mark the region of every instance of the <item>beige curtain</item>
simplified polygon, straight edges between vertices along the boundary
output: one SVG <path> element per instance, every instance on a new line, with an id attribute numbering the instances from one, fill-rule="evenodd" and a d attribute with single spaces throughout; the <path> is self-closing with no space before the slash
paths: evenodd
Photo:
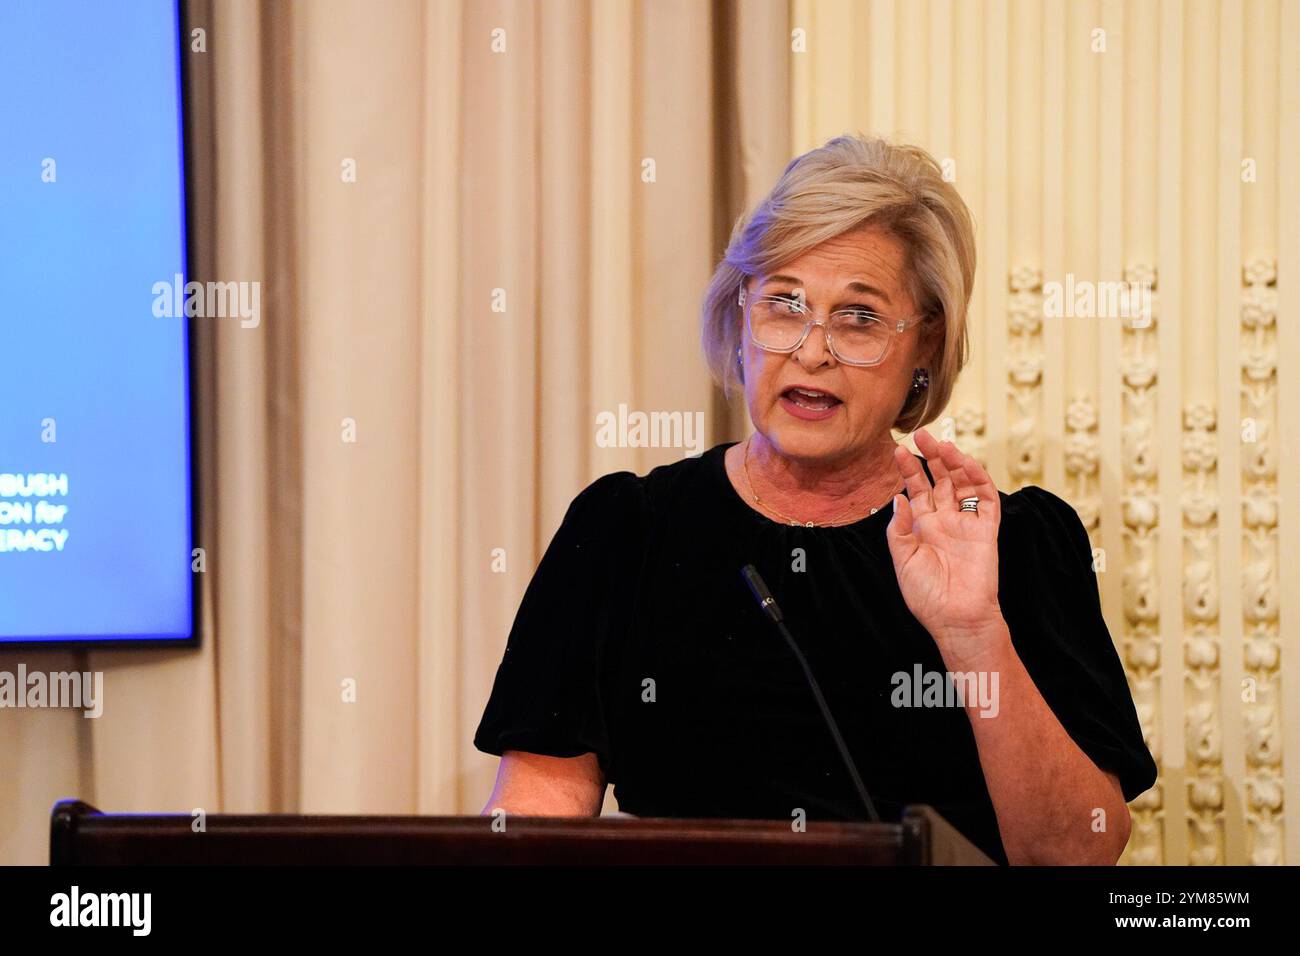
<path id="1" fill-rule="evenodd" d="M 315 0 L 191 0 L 189 26 L 205 31 L 206 52 L 189 54 L 197 278 L 262 282 L 261 325 L 209 319 L 196 330 L 204 635 L 198 652 L 0 653 L 0 668 L 104 670 L 106 713 L 93 721 L 67 711 L 5 711 L 0 739 L 0 862 L 44 862 L 51 804 L 74 795 L 109 811 L 477 814 L 488 794 L 497 763 L 470 744 L 523 589 L 572 497 L 590 480 L 613 469 L 644 470 L 682 456 L 682 449 L 600 448 L 594 440 L 596 414 L 619 409 L 705 413 L 707 445 L 740 434 L 744 414 L 715 394 L 698 353 L 697 314 L 704 287 L 736 217 L 771 184 L 789 157 L 788 7 L 784 0 L 546 0 L 542 2 Z"/>

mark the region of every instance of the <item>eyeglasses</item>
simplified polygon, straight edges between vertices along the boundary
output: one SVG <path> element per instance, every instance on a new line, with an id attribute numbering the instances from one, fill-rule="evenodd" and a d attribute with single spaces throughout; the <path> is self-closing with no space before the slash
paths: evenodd
<path id="1" fill-rule="evenodd" d="M 749 336 L 754 345 L 766 351 L 788 354 L 797 351 L 804 343 L 813 326 L 821 326 L 826 335 L 828 348 L 838 361 L 853 366 L 871 366 L 882 362 L 895 336 L 924 319 L 924 314 L 894 321 L 862 307 L 839 310 L 831 313 L 825 322 L 811 318 L 814 314 L 798 294 L 761 295 L 747 301 L 746 290 L 741 286 L 738 302 L 744 313 Z"/>

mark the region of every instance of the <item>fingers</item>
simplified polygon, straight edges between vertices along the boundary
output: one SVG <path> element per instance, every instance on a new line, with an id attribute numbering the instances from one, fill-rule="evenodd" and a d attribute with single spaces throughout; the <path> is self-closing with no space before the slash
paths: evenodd
<path id="1" fill-rule="evenodd" d="M 919 544 L 913 530 L 913 514 L 908 497 L 902 494 L 895 494 L 893 501 L 894 516 L 886 527 L 887 542 L 896 567 L 902 567 L 916 550 Z"/>
<path id="2" fill-rule="evenodd" d="M 945 455 L 948 448 L 956 449 L 948 442 L 940 443 L 923 428 L 914 433 L 915 444 L 925 457 L 934 482 L 932 493 L 933 506 L 935 510 L 957 511 L 953 477 L 950 474 L 950 463 L 956 467 L 960 468 L 960 461 L 945 460 Z"/>
<path id="3" fill-rule="evenodd" d="M 967 456 L 963 468 L 967 482 L 966 489 L 960 493 L 959 497 L 979 496 L 980 501 L 979 514 L 1000 520 L 1000 497 L 995 484 L 978 460 L 971 456 Z"/>
<path id="4" fill-rule="evenodd" d="M 986 471 L 974 457 L 964 454 L 951 441 L 939 442 L 923 428 L 915 433 L 917 447 L 925 454 L 928 466 L 935 479 L 933 494 L 934 507 L 939 510 L 958 510 L 960 501 L 965 498 L 978 497 L 981 505 L 980 514 L 996 516 L 1000 513 L 1000 499 L 995 485 Z"/>
<path id="5" fill-rule="evenodd" d="M 933 510 L 930 482 L 919 462 L 904 446 L 896 445 L 894 449 L 895 461 L 903 477 L 912 510 L 919 514 L 923 514 Z"/>

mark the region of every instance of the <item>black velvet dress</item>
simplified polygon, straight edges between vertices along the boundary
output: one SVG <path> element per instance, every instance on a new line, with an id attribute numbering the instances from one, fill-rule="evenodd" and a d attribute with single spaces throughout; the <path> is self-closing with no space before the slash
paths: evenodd
<path id="1" fill-rule="evenodd" d="M 625 471 L 600 477 L 576 497 L 527 588 L 473 744 L 497 756 L 510 749 L 565 758 L 595 752 L 622 811 L 646 817 L 861 820 L 866 814 L 791 649 L 759 609 L 739 571 L 752 562 L 765 578 L 818 682 L 881 818 L 897 820 L 904 804 L 927 803 L 1000 864 L 1006 859 L 968 715 L 961 706 L 924 706 L 900 676 L 946 671 L 936 644 L 906 608 L 885 540 L 890 508 L 850 525 L 827 528 L 794 527 L 771 520 L 747 505 L 726 477 L 723 445 L 640 476 Z M 1127 801 L 1152 786 L 1158 772 L 1143 737 L 1125 674 L 1101 613 L 1089 539 L 1073 507 L 1048 491 L 1033 485 L 1003 496 L 999 540 L 1000 604 L 1016 650 L 1043 697 L 1071 737 L 1098 766 L 1118 774 Z"/>

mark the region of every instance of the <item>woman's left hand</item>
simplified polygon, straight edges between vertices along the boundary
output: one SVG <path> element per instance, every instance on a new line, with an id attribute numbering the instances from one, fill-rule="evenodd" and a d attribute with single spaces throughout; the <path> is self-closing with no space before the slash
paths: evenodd
<path id="1" fill-rule="evenodd" d="M 925 457 L 935 483 L 932 487 L 917 459 L 903 446 L 895 448 L 895 457 L 909 494 L 895 496 L 895 513 L 887 528 L 887 539 L 900 588 L 909 609 L 940 645 L 961 645 L 953 649 L 966 658 L 978 653 L 980 640 L 1003 623 L 998 596 L 998 532 L 1001 518 L 999 493 L 983 466 L 949 442 L 940 443 L 923 428 L 914 434 L 917 447 Z M 959 511 L 961 498 L 979 497 L 977 513 Z"/>

